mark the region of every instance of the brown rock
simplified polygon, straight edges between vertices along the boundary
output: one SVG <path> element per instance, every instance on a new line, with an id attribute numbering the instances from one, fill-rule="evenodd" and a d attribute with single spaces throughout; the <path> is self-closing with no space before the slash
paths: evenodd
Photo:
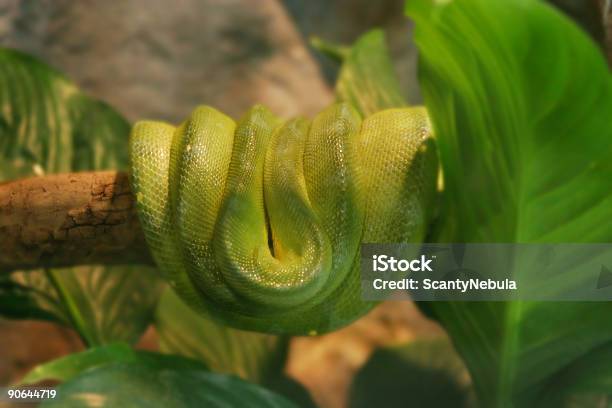
<path id="1" fill-rule="evenodd" d="M 175 122 L 182 121 L 198 104 L 209 104 L 233 116 L 238 116 L 255 103 L 267 104 L 278 115 L 289 116 L 316 113 L 331 101 L 331 94 L 299 35 L 282 7 L 274 0 L 259 0 L 256 5 L 246 0 L 180 0 L 172 2 L 161 0 L 132 0 L 117 2 L 56 0 L 29 1 L 8 0 L 0 9 L 0 40 L 4 46 L 11 46 L 35 55 L 64 72 L 85 90 L 115 106 L 131 120 L 143 118 L 161 119 Z"/>

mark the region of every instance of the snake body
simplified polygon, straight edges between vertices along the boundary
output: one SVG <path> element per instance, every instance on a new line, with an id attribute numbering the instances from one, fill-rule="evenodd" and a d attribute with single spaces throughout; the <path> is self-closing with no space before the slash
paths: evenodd
<path id="1" fill-rule="evenodd" d="M 199 106 L 185 122 L 176 127 L 162 122 L 142 121 L 134 126 L 130 138 L 131 178 L 142 226 L 154 259 L 178 294 L 192 307 L 234 327 L 262 332 L 292 334 L 319 334 L 344 326 L 367 312 L 375 304 L 361 300 L 360 263 L 359 249 L 362 242 L 420 242 L 423 238 L 436 182 L 437 164 L 432 142 L 430 125 L 424 108 L 407 108 L 382 111 L 363 119 L 350 105 L 341 103 L 330 106 L 311 121 L 300 117 L 283 122 L 262 106 L 254 106 L 237 122 L 211 107 Z"/>

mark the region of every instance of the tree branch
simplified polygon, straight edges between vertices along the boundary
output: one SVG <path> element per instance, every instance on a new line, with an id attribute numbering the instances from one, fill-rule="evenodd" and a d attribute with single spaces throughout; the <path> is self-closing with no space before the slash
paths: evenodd
<path id="1" fill-rule="evenodd" d="M 94 172 L 64 174 L 26 179 L 0 184 L 0 272 L 41 267 L 54 267 L 84 264 L 125 264 L 130 263 L 153 264 L 136 214 L 135 203 L 126 174 L 118 172 Z"/>

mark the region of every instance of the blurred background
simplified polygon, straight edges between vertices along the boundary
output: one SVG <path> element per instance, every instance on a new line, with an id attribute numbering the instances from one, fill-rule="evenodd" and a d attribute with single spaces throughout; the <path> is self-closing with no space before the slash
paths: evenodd
<path id="1" fill-rule="evenodd" d="M 63 72 L 88 93 L 109 103 L 131 120 L 150 118 L 179 122 L 198 104 L 209 104 L 237 118 L 254 103 L 265 104 L 280 116 L 313 115 L 331 103 L 337 66 L 309 47 L 309 39 L 314 36 L 336 43 L 350 44 L 362 33 L 373 27 L 384 28 L 404 95 L 410 103 L 421 103 L 416 77 L 417 55 L 411 40 L 412 25 L 403 15 L 403 0 L 126 0 L 122 1 L 64 0 L 0 0 L 0 46 L 19 49 L 36 56 Z M 439 326 L 422 315 L 415 306 L 406 302 L 391 302 L 382 305 L 366 317 L 343 330 L 318 338 L 296 338 L 292 340 L 287 372 L 308 388 L 316 402 L 323 407 L 341 407 L 346 405 L 346 395 L 354 374 L 366 361 L 376 347 L 445 336 Z M 78 337 L 69 330 L 49 323 L 0 320 L 0 385 L 17 380 L 34 365 L 83 348 Z M 557 0 L 556 4 L 580 23 L 601 44 L 605 44 L 606 36 L 601 10 L 602 0 Z M 157 349 L 157 336 L 151 328 L 140 342 L 140 348 Z"/>

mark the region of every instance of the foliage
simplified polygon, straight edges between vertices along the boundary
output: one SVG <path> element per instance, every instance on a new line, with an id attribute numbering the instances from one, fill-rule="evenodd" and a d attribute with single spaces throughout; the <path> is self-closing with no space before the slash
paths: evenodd
<path id="1" fill-rule="evenodd" d="M 416 21 L 415 38 L 421 54 L 420 79 L 426 103 L 435 127 L 444 177 L 443 210 L 442 218 L 444 227 L 438 239 L 448 242 L 611 242 L 612 194 L 610 188 L 612 177 L 612 128 L 608 122 L 612 108 L 612 81 L 604 58 L 588 37 L 558 12 L 538 1 L 459 0 L 448 3 L 414 0 L 407 3 L 409 15 Z M 521 406 L 559 406 L 562 395 L 573 392 L 574 383 L 568 383 L 561 391 L 557 386 L 558 376 L 565 375 L 584 360 L 605 359 L 607 368 L 589 372 L 583 368 L 580 384 L 590 383 L 590 390 L 612 393 L 609 381 L 599 381 L 612 375 L 609 349 L 612 345 L 612 328 L 609 324 L 612 308 L 611 303 L 537 303 L 515 302 L 479 303 L 439 303 L 428 305 L 448 332 L 471 372 L 477 392 L 484 407 L 514 403 Z"/>
<path id="2" fill-rule="evenodd" d="M 380 30 L 373 30 L 360 37 L 350 49 L 341 67 L 335 90 L 337 99 L 351 103 L 364 116 L 370 115 L 378 111 L 388 108 L 400 107 L 406 105 L 405 100 L 401 94 L 399 82 L 395 74 L 385 41 L 384 33 Z"/>
<path id="3" fill-rule="evenodd" d="M 462 362 L 447 339 L 443 337 L 431 339 L 417 340 L 404 345 L 377 349 L 356 375 L 351 386 L 349 406 L 355 408 L 376 406 L 384 394 L 385 408 L 405 407 L 408 399 L 413 406 L 424 407 L 468 407 L 471 400 L 469 389 L 469 378 Z"/>
<path id="4" fill-rule="evenodd" d="M 62 382 L 71 380 L 87 370 L 115 363 L 134 363 L 154 369 L 165 369 L 204 370 L 208 368 L 201 362 L 186 358 L 145 351 L 138 351 L 124 343 L 115 343 L 109 345 L 91 348 L 81 352 L 68 355 L 38 366 L 27 374 L 20 382 L 20 384 L 33 384 L 43 381 L 53 380 Z"/>
<path id="5" fill-rule="evenodd" d="M 241 407 L 249 400 L 249 406 L 260 407 L 296 407 L 289 401 L 262 388 L 231 376 L 208 372 L 200 362 L 180 357 L 142 351 L 135 351 L 125 344 L 116 344 L 104 347 L 93 348 L 81 353 L 71 355 L 39 367 L 24 379 L 23 383 L 31 383 L 46 379 L 62 380 L 63 382 L 57 389 L 57 397 L 43 402 L 42 407 L 132 407 L 155 406 L 185 407 L 198 406 L 225 407 Z"/>
<path id="6" fill-rule="evenodd" d="M 384 32 L 379 29 L 374 29 L 359 37 L 351 47 L 342 46 L 323 41 L 317 38 L 311 39 L 311 45 L 329 58 L 341 64 L 339 74 L 335 86 L 335 96 L 338 101 L 351 103 L 362 116 L 367 116 L 384 109 L 406 106 L 406 102 L 400 92 L 399 81 L 395 73 L 385 40 Z"/>
<path id="7" fill-rule="evenodd" d="M 307 390 L 284 373 L 288 349 L 288 338 L 280 336 L 244 331 L 231 328 L 199 314 L 187 305 L 171 290 L 167 289 L 161 297 L 156 313 L 155 325 L 159 338 L 161 351 L 195 359 L 203 363 L 213 372 L 235 375 L 251 382 L 262 385 L 298 403 L 303 407 L 315 406 Z"/>
<path id="8" fill-rule="evenodd" d="M 0 181 L 15 178 L 59 172 L 108 169 L 128 167 L 126 147 L 129 125 L 120 115 L 107 105 L 83 94 L 61 74 L 34 58 L 12 50 L 2 49 L 0 53 L 0 132 Z M 84 266 L 73 268 L 40 270 L 25 272 L 15 272 L 9 277 L 0 277 L 0 315 L 15 318 L 39 318 L 60 322 L 75 328 L 86 344 L 95 345 L 118 341 L 136 342 L 150 322 L 161 288 L 161 283 L 152 268 L 129 266 Z"/>
<path id="9" fill-rule="evenodd" d="M 200 315 L 188 306 L 172 290 L 166 290 L 161 299 L 156 314 L 156 327 L 160 340 L 160 349 L 165 352 L 187 356 L 205 362 L 214 372 L 233 374 L 254 382 L 262 382 L 265 378 L 273 373 L 282 371 L 282 365 L 286 359 L 287 340 L 277 336 L 237 330 L 226 326 Z"/>

